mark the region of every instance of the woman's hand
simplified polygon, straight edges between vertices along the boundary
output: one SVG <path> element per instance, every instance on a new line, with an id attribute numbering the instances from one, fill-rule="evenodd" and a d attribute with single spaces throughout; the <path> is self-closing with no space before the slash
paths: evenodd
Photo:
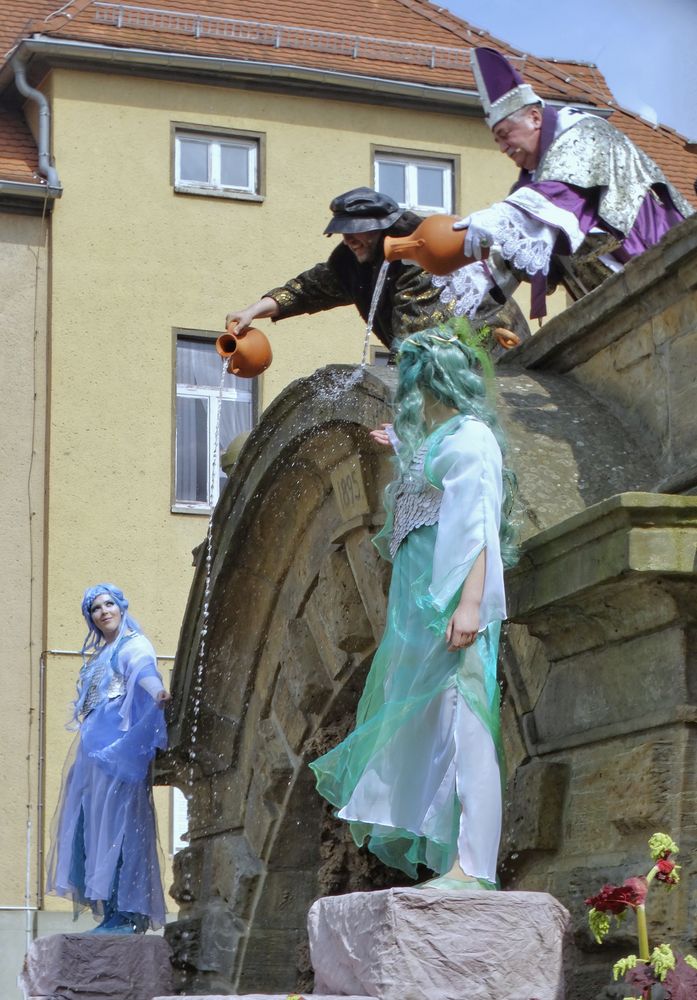
<path id="1" fill-rule="evenodd" d="M 486 550 L 482 549 L 475 560 L 463 585 L 462 593 L 457 607 L 448 624 L 445 637 L 448 644 L 448 651 L 456 651 L 471 646 L 475 641 L 478 633 L 480 622 L 480 606 L 484 588 L 486 568 Z"/>
<path id="2" fill-rule="evenodd" d="M 457 651 L 470 646 L 475 642 L 478 634 L 480 616 L 479 615 L 479 601 L 461 601 L 452 616 L 446 629 L 445 638 L 448 645 L 448 651 Z"/>
<path id="3" fill-rule="evenodd" d="M 381 426 L 370 431 L 370 436 L 374 442 L 382 446 L 391 447 L 392 443 L 388 429 L 392 428 L 392 423 L 382 423 Z"/>
<path id="4" fill-rule="evenodd" d="M 157 694 L 155 698 L 156 703 L 161 706 L 165 706 L 163 705 L 171 700 L 171 694 L 163 688 Z"/>

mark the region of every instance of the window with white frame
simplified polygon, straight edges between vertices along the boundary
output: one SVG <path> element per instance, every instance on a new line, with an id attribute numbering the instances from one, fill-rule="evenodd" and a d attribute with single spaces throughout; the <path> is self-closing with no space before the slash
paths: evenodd
<path id="1" fill-rule="evenodd" d="M 202 130 L 176 128 L 174 135 L 174 185 L 177 192 L 253 198 L 261 195 L 261 172 L 260 161 L 261 137 L 257 135 L 237 135 L 225 132 L 208 133 Z"/>
<path id="2" fill-rule="evenodd" d="M 255 379 L 245 379 L 223 372 L 223 363 L 212 340 L 179 335 L 176 346 L 176 405 L 174 509 L 207 512 L 216 502 L 226 478 L 221 468 L 220 456 L 239 434 L 253 428 L 255 408 Z"/>
<path id="3" fill-rule="evenodd" d="M 392 197 L 401 207 L 423 213 L 443 213 L 450 214 L 453 210 L 453 189 L 454 165 L 452 159 L 422 157 L 397 153 L 378 152 L 374 153 L 374 183 L 377 190 Z"/>
<path id="4" fill-rule="evenodd" d="M 188 801 L 186 795 L 178 788 L 172 786 L 170 797 L 170 854 L 174 855 L 188 846 Z"/>

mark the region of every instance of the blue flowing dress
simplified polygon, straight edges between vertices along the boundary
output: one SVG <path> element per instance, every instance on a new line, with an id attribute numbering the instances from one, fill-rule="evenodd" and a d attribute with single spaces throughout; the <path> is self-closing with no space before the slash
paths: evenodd
<path id="1" fill-rule="evenodd" d="M 380 859 L 416 878 L 418 864 L 443 874 L 457 859 L 465 872 L 494 884 L 501 822 L 501 751 L 496 663 L 500 622 L 506 615 L 499 537 L 502 496 L 502 457 L 492 430 L 476 419 L 458 415 L 436 429 L 427 440 L 419 461 L 413 462 L 408 477 L 437 492 L 438 508 L 430 523 L 420 523 L 400 541 L 394 559 L 384 636 L 377 650 L 358 707 L 355 729 L 338 746 L 311 764 L 319 792 L 336 807 L 338 816 L 349 821 L 356 844 L 366 844 Z M 449 653 L 444 635 L 469 572 L 483 549 L 487 556 L 478 638 L 471 647 Z M 382 553 L 395 528 L 390 518 L 375 542 Z"/>
<path id="2" fill-rule="evenodd" d="M 95 690 L 89 706 L 85 705 L 78 732 L 65 765 L 63 785 L 52 833 L 52 845 L 48 861 L 47 892 L 73 899 L 75 910 L 88 905 L 96 915 L 104 915 L 104 904 L 109 900 L 120 913 L 144 916 L 153 929 L 164 924 L 165 910 L 159 863 L 157 833 L 149 775 L 151 761 L 157 749 L 166 747 L 167 742 L 163 708 L 154 699 L 163 686 L 157 669 L 155 651 L 146 636 L 132 632 L 100 650 L 88 666 L 88 678 L 95 679 Z"/>

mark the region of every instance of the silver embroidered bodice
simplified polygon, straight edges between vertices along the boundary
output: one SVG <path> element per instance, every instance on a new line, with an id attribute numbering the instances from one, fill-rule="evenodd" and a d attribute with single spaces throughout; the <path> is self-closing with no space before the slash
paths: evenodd
<path id="1" fill-rule="evenodd" d="M 401 543 L 411 531 L 419 527 L 436 524 L 439 518 L 442 495 L 442 491 L 433 486 L 426 478 L 424 468 L 427 450 L 427 443 L 418 449 L 413 458 L 408 471 L 401 479 L 395 491 L 392 534 L 390 542 L 390 554 L 394 559 Z"/>
<path id="2" fill-rule="evenodd" d="M 96 668 L 91 680 L 83 705 L 82 711 L 85 716 L 97 706 L 106 697 L 100 690 L 100 686 L 106 671 L 110 669 L 109 661 L 105 658 Z M 107 700 L 123 696 L 126 691 L 125 677 L 113 671 L 106 690 Z"/>

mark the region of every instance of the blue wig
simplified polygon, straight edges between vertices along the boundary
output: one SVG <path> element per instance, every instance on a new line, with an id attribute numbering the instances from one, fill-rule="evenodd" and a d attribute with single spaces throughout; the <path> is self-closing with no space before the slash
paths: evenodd
<path id="1" fill-rule="evenodd" d="M 81 609 L 88 626 L 88 631 L 81 649 L 83 663 L 77 682 L 77 695 L 74 705 L 74 719 L 77 720 L 101 654 L 108 649 L 109 663 L 113 669 L 120 648 L 131 635 L 142 631 L 138 623 L 128 612 L 129 603 L 122 590 L 113 584 L 100 583 L 87 589 L 82 598 Z M 108 594 L 120 609 L 122 618 L 116 638 L 111 644 L 105 643 L 102 632 L 93 622 L 91 610 L 96 598 L 103 594 Z M 102 686 L 107 687 L 110 678 L 107 670 L 102 681 Z"/>
<path id="2" fill-rule="evenodd" d="M 129 603 L 122 590 L 113 584 L 101 583 L 87 589 L 83 596 L 81 607 L 82 613 L 87 623 L 88 629 L 81 651 L 84 659 L 86 654 L 98 649 L 103 643 L 103 635 L 93 621 L 91 612 L 92 606 L 97 597 L 103 594 L 108 594 L 115 602 L 121 611 L 122 619 L 119 633 L 125 630 L 140 632 L 140 626 L 127 612 Z"/>

